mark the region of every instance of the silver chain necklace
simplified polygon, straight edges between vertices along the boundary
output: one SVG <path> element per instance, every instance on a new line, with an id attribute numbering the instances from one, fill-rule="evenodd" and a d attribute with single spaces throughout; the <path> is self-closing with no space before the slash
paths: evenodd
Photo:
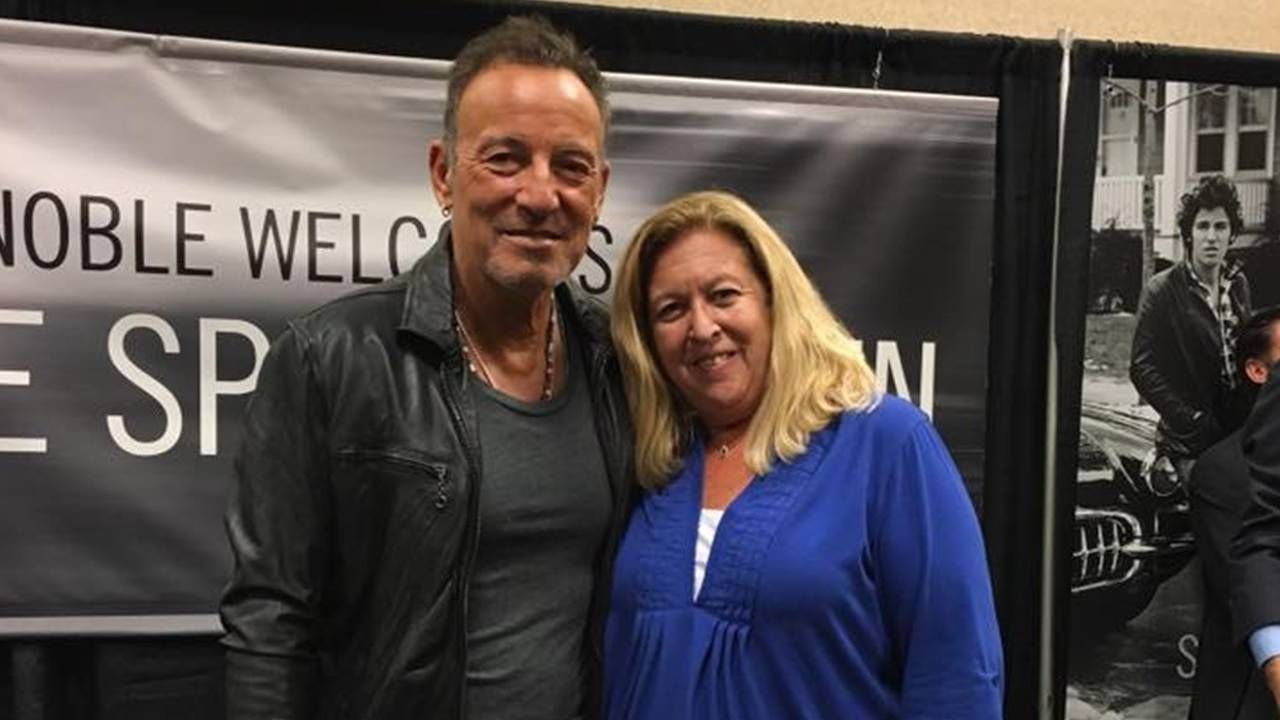
<path id="1" fill-rule="evenodd" d="M 486 384 L 492 388 L 500 390 L 471 337 L 456 307 L 454 313 L 455 327 L 461 342 L 461 349 L 471 372 L 476 375 Z M 554 372 L 555 340 L 557 335 L 558 315 L 555 299 L 552 298 L 545 349 L 544 375 L 541 400 L 545 401 L 551 398 L 554 387 Z"/>

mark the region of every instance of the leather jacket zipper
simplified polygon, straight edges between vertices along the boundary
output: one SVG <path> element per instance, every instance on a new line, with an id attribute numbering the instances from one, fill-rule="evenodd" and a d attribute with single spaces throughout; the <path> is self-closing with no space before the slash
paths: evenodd
<path id="1" fill-rule="evenodd" d="M 468 522 L 466 527 L 470 537 L 464 536 L 464 553 L 459 570 L 458 587 L 461 620 L 458 624 L 458 646 L 460 650 L 460 682 L 458 712 L 458 720 L 465 720 L 467 703 L 467 670 L 468 658 L 467 635 L 469 624 L 469 592 L 471 575 L 478 550 L 480 531 L 479 496 L 481 485 L 480 462 L 477 451 L 479 442 L 473 442 L 470 429 L 465 423 L 455 391 L 454 380 L 464 372 L 460 355 L 451 355 L 441 384 L 442 394 L 459 437 L 463 451 L 469 466 L 470 486 L 467 501 Z"/>

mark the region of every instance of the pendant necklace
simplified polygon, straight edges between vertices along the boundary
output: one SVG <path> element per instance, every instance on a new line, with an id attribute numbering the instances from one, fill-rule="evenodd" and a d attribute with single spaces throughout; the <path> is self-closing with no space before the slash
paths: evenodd
<path id="1" fill-rule="evenodd" d="M 730 442 L 714 445 L 713 450 L 714 454 L 721 460 L 726 459 L 731 452 L 736 449 L 740 442 L 745 437 L 745 433 L 735 438 Z"/>

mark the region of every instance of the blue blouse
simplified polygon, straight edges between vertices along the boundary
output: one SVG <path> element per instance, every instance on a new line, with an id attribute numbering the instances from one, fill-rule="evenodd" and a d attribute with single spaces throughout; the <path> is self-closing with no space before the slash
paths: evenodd
<path id="1" fill-rule="evenodd" d="M 703 452 L 696 446 L 671 484 L 644 497 L 633 514 L 617 558 L 605 638 L 605 718 L 634 720 L 830 718 L 868 720 L 891 718 L 990 719 L 1002 716 L 1002 655 L 982 540 L 973 508 L 949 454 L 926 417 L 907 402 L 885 395 L 873 409 L 846 413 L 814 435 L 803 455 L 753 480 L 726 510 L 712 547 L 701 592 L 694 601 L 692 583 L 695 538 L 702 497 Z"/>

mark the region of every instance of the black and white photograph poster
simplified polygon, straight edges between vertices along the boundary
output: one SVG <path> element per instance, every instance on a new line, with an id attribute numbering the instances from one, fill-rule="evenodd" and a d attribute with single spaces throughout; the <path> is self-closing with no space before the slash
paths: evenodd
<path id="1" fill-rule="evenodd" d="M 1213 677 L 1244 650 L 1231 642 L 1225 578 L 1231 531 L 1204 501 L 1226 484 L 1247 482 L 1219 461 L 1219 443 L 1230 443 L 1248 412 L 1256 387 L 1240 373 L 1236 341 L 1251 314 L 1280 303 L 1280 191 L 1276 131 L 1280 115 L 1276 88 L 1107 77 L 1101 80 L 1099 131 L 1092 214 L 1079 450 L 1071 564 L 1067 718 L 1118 720 L 1186 718 L 1195 701 L 1199 718 L 1236 717 L 1213 709 L 1224 684 Z"/>

